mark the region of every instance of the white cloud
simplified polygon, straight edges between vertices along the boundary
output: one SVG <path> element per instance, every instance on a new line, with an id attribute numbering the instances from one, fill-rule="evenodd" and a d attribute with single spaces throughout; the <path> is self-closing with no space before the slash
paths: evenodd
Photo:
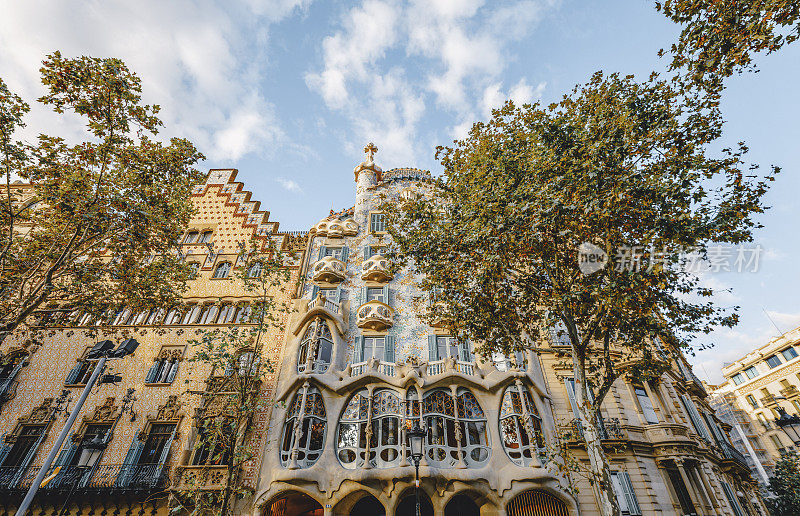
<path id="1" fill-rule="evenodd" d="M 248 153 L 274 151 L 286 138 L 269 101 L 258 93 L 258 82 L 262 74 L 264 39 L 270 24 L 307 5 L 305 0 L 290 0 L 225 2 L 177 0 L 165 2 L 159 0 L 91 2 L 44 0 L 31 0 L 24 2 L 5 2 L 0 20 L 0 69 L 10 87 L 31 102 L 43 93 L 38 70 L 46 54 L 59 50 L 66 56 L 120 57 L 143 80 L 143 101 L 162 105 L 160 116 L 165 123 L 164 136 L 187 136 L 211 159 L 236 161 Z M 71 137 L 82 135 L 82 128 L 77 121 L 58 117 L 34 105 L 28 123 L 27 137 L 43 132 L 65 131 Z M 243 60 L 241 55 L 253 54 L 260 58 Z"/>
<path id="2" fill-rule="evenodd" d="M 276 180 L 285 190 L 292 192 L 298 193 L 302 193 L 302 189 L 298 183 L 293 180 L 281 177 L 277 177 Z"/>
<path id="3" fill-rule="evenodd" d="M 483 0 L 412 0 L 404 4 L 397 0 L 365 0 L 345 13 L 339 29 L 322 41 L 323 66 L 306 74 L 306 84 L 321 96 L 329 108 L 340 111 L 349 118 L 355 129 L 354 137 L 346 142 L 349 148 L 358 149 L 368 140 L 374 140 L 381 149 L 380 160 L 387 166 L 402 166 L 417 158 L 420 149 L 430 150 L 429 142 L 420 142 L 419 127 L 424 113 L 435 106 L 454 115 L 460 121 L 450 132 L 456 137 L 463 137 L 478 114 L 485 115 L 508 97 L 521 104 L 539 97 L 545 85 L 541 82 L 534 88 L 523 77 L 507 91 L 503 91 L 500 77 L 513 57 L 507 51 L 508 43 L 524 36 L 553 2 L 526 0 L 488 3 Z M 401 53 L 406 55 L 400 67 L 392 57 Z"/>

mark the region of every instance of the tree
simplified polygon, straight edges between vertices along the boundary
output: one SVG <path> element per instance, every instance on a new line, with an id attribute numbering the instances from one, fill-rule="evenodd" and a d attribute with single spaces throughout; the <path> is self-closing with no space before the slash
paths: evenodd
<path id="1" fill-rule="evenodd" d="M 754 55 L 762 52 L 771 53 L 797 40 L 800 35 L 800 5 L 794 0 L 746 0 L 706 1 L 666 0 L 662 2 L 656 2 L 656 7 L 673 21 L 684 26 L 678 40 L 671 48 L 673 69 L 686 68 L 691 81 L 711 89 L 719 87 L 723 79 L 739 72 L 757 69 L 752 61 Z"/>
<path id="2" fill-rule="evenodd" d="M 800 457 L 793 449 L 778 461 L 775 466 L 774 474 L 769 483 L 769 491 L 774 495 L 766 499 L 767 507 L 773 515 L 787 515 L 800 514 Z"/>
<path id="3" fill-rule="evenodd" d="M 761 201 L 777 168 L 762 178 L 742 161 L 746 146 L 723 150 L 714 158 L 710 149 L 721 135 L 721 114 L 700 95 L 678 94 L 672 84 L 653 76 L 641 84 L 629 77 L 596 73 L 587 84 L 577 87 L 557 104 L 516 107 L 509 102 L 486 123 L 474 123 L 468 137 L 436 152 L 445 172 L 435 185 L 435 193 L 384 206 L 398 258 L 406 260 L 424 277 L 423 288 L 436 290 L 436 311 L 430 317 L 445 321 L 454 335 L 481 343 L 478 351 L 485 356 L 545 345 L 542 337 L 552 330 L 566 343 L 574 377 L 579 423 L 591 466 L 591 485 L 603 515 L 619 514 L 610 479 L 608 463 L 600 440 L 599 409 L 612 384 L 621 376 L 643 379 L 659 376 L 668 366 L 669 352 L 689 346 L 692 335 L 710 331 L 717 325 L 735 325 L 736 313 L 715 306 L 710 297 L 715 291 L 682 266 L 683 251 L 692 249 L 704 257 L 712 245 L 748 243 L 757 224 L 753 217 L 765 209 Z M 592 267 L 589 256 L 600 260 Z"/>
<path id="4" fill-rule="evenodd" d="M 263 338 L 270 329 L 281 329 L 289 306 L 275 299 L 286 287 L 289 276 L 284 254 L 277 250 L 270 239 L 265 243 L 254 239 L 249 246 L 242 246 L 237 262 L 242 266 L 234 273 L 238 286 L 246 295 L 252 296 L 248 324 L 202 331 L 199 338 L 191 340 L 191 352 L 189 360 L 199 370 L 209 372 L 204 391 L 187 390 L 186 395 L 200 397 L 201 403 L 196 415 L 198 436 L 194 445 L 195 455 L 202 450 L 204 464 L 226 467 L 227 473 L 224 488 L 218 492 L 203 489 L 203 478 L 187 483 L 189 488 L 176 494 L 176 510 L 184 510 L 192 514 L 227 516 L 234 508 L 235 502 L 251 493 L 251 488 L 243 483 L 243 468 L 260 450 L 255 447 L 260 443 L 251 443 L 249 431 L 254 415 L 265 408 L 266 401 L 261 394 L 261 384 L 265 374 L 273 371 L 273 364 L 261 360 L 264 345 Z"/>
<path id="5" fill-rule="evenodd" d="M 192 214 L 191 187 L 203 179 L 194 166 L 203 157 L 188 140 L 173 137 L 167 145 L 153 139 L 162 124 L 158 118 L 159 106 L 141 105 L 141 80 L 118 59 L 82 57 L 69 60 L 57 52 L 46 57 L 40 70 L 47 93 L 37 100 L 57 113 L 72 113 L 86 120 L 86 140 L 70 144 L 65 138 L 40 134 L 35 145 L 17 140 L 14 133 L 24 126 L 24 117 L 30 107 L 0 79 L 0 161 L 5 177 L 5 189 L 0 195 L 0 339 L 32 322 L 31 315 L 46 308 L 101 314 L 122 305 L 136 309 L 173 304 L 184 289 L 189 271 L 175 251 L 180 233 Z M 30 186 L 11 183 L 20 179 Z"/>

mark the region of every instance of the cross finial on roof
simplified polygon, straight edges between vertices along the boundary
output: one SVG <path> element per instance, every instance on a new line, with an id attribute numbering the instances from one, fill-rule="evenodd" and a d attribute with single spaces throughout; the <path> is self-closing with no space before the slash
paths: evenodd
<path id="1" fill-rule="evenodd" d="M 378 150 L 378 149 L 371 141 L 364 149 L 364 151 L 367 155 L 367 163 L 371 164 L 373 163 L 374 155 Z"/>

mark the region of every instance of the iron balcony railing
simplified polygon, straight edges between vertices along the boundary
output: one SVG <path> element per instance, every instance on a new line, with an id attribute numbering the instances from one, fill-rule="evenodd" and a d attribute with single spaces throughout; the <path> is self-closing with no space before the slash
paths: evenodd
<path id="1" fill-rule="evenodd" d="M 167 486 L 168 468 L 162 464 L 143 464 L 139 465 L 119 464 L 117 465 L 101 465 L 93 467 L 79 466 L 52 466 L 47 473 L 39 489 L 48 490 L 146 490 L 163 488 Z M 38 471 L 37 467 L 0 467 L 0 490 L 23 489 L 29 489 Z"/>
<path id="2" fill-rule="evenodd" d="M 732 445 L 724 441 L 718 444 L 722 445 L 721 446 L 725 455 L 729 459 L 734 460 L 738 462 L 745 467 L 749 467 L 748 462 L 745 456 L 738 450 Z"/>
<path id="3" fill-rule="evenodd" d="M 622 428 L 618 418 L 605 418 L 599 420 L 598 431 L 602 440 L 623 440 L 627 438 L 625 432 Z M 563 434 L 568 438 L 579 440 L 583 440 L 583 426 L 579 419 L 572 419 L 564 428 Z"/>

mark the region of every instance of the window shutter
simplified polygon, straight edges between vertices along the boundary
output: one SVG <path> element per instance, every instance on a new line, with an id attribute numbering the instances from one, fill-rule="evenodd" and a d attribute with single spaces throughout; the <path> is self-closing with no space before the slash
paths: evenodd
<path id="1" fill-rule="evenodd" d="M 711 431 L 717 443 L 721 447 L 723 447 L 726 440 L 724 436 L 722 431 L 719 429 L 711 416 L 707 414 L 702 414 L 702 415 L 706 422 L 708 427 Z"/>
<path id="2" fill-rule="evenodd" d="M 325 256 L 326 248 L 325 246 L 321 246 L 319 251 L 318 260 L 320 260 Z"/>
<path id="3" fill-rule="evenodd" d="M 364 336 L 357 336 L 356 341 L 354 347 L 354 363 L 359 363 L 363 361 L 364 341 Z"/>
<path id="4" fill-rule="evenodd" d="M 145 383 L 154 383 L 159 370 L 161 364 L 161 360 L 156 360 L 149 370 L 145 379 Z"/>
<path id="5" fill-rule="evenodd" d="M 384 359 L 386 362 L 393 363 L 395 362 L 395 336 L 391 335 L 387 335 L 385 338 L 385 355 Z"/>
<path id="6" fill-rule="evenodd" d="M 349 255 L 349 249 L 347 246 L 343 246 L 342 249 L 341 261 L 346 263 L 348 259 Z"/>
<path id="7" fill-rule="evenodd" d="M 458 343 L 459 355 L 459 359 L 464 362 L 469 362 L 471 361 L 470 357 L 469 342 L 465 341 L 463 342 L 459 341 Z"/>
<path id="8" fill-rule="evenodd" d="M 179 365 L 179 361 L 175 359 L 172 365 L 166 378 L 166 383 L 172 383 L 174 380 L 176 376 L 178 369 Z"/>
<path id="9" fill-rule="evenodd" d="M 128 487 L 135 476 L 136 469 L 139 458 L 144 447 L 144 442 L 140 440 L 135 435 L 134 438 L 125 457 L 121 470 L 116 482 L 119 487 Z"/>
<path id="10" fill-rule="evenodd" d="M 364 259 L 366 260 L 370 258 L 372 255 L 371 248 L 372 247 L 367 245 L 363 247 Z"/>
<path id="11" fill-rule="evenodd" d="M 341 300 L 341 293 L 342 289 L 340 284 L 336 289 L 335 299 L 331 301 L 333 301 L 335 303 L 339 303 Z"/>
<path id="12" fill-rule="evenodd" d="M 157 485 L 170 451 L 172 443 L 176 436 L 178 427 L 177 422 L 171 435 L 165 443 L 158 463 L 155 471 L 151 478 L 147 479 L 151 487 Z"/>
<path id="13" fill-rule="evenodd" d="M 319 291 L 319 287 L 316 285 L 312 285 L 311 296 L 311 300 L 317 299 L 316 298 L 317 296 Z"/>
<path id="14" fill-rule="evenodd" d="M 436 335 L 428 335 L 429 362 L 431 362 L 439 360 L 438 351 L 436 340 Z"/>
<path id="15" fill-rule="evenodd" d="M 688 396 L 681 394 L 680 396 L 688 413 L 694 427 L 698 434 L 707 441 L 712 441 L 697 409 L 692 401 Z"/>
<path id="16" fill-rule="evenodd" d="M 365 304 L 367 301 L 367 287 L 365 286 L 361 288 L 361 304 Z"/>
<path id="17" fill-rule="evenodd" d="M 46 427 L 43 427 L 39 437 L 33 446 L 28 451 L 23 460 L 20 464 L 15 474 L 10 483 L 10 487 L 16 487 L 26 472 L 32 460 L 36 454 L 40 446 L 46 435 Z"/>
<path id="18" fill-rule="evenodd" d="M 67 376 L 65 382 L 66 385 L 74 384 L 77 380 L 82 367 L 82 363 L 83 362 L 79 361 L 73 368 Z"/>
<path id="19" fill-rule="evenodd" d="M 572 407 L 573 413 L 576 419 L 580 420 L 580 414 L 578 406 L 576 400 L 574 386 L 574 379 L 570 378 L 565 378 L 564 381 L 565 385 L 568 395 L 571 407 Z"/>
<path id="20" fill-rule="evenodd" d="M 234 367 L 232 363 L 231 364 L 231 359 L 230 359 L 226 361 L 224 369 L 224 376 L 230 376 L 232 375 L 234 371 Z"/>
<path id="21" fill-rule="evenodd" d="M 384 303 L 388 305 L 390 305 L 390 294 L 389 287 L 385 285 L 382 289 L 383 293 Z"/>
<path id="22" fill-rule="evenodd" d="M 617 474 L 626 499 L 630 516 L 641 516 L 642 514 L 628 473 L 626 472 L 619 472 Z"/>
<path id="23" fill-rule="evenodd" d="M 723 481 L 721 483 L 725 493 L 726 497 L 736 516 L 745 516 L 744 512 L 739 504 L 731 487 L 727 482 Z"/>
<path id="24" fill-rule="evenodd" d="M 13 445 L 6 444 L 5 439 L 7 433 L 4 433 L 0 438 L 0 467 L 2 467 L 4 461 L 6 456 L 9 452 L 12 446 Z"/>

